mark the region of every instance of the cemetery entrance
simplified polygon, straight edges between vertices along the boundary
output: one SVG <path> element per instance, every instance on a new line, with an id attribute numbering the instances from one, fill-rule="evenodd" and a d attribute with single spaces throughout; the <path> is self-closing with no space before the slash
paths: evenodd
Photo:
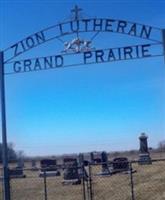
<path id="1" fill-rule="evenodd" d="M 57 162 L 47 161 L 45 166 L 45 161 L 42 162 L 40 167 L 34 167 L 30 170 L 23 170 L 21 166 L 11 169 L 8 164 L 7 147 L 6 114 L 5 107 L 5 75 L 19 74 L 66 67 L 84 65 L 103 63 L 118 61 L 157 57 L 165 55 L 165 30 L 147 25 L 123 20 L 118 20 L 107 18 L 87 18 L 80 15 L 81 9 L 77 6 L 71 11 L 72 17 L 66 21 L 44 29 L 29 36 L 0 52 L 0 64 L 1 108 L 2 117 L 1 118 L 3 150 L 3 170 L 1 179 L 3 184 L 3 200 L 24 199 L 26 195 L 30 200 L 37 190 L 39 193 L 38 199 L 42 199 L 43 195 L 46 199 L 51 199 L 50 194 L 55 197 L 59 195 L 58 200 L 64 200 L 66 196 L 66 192 L 71 196 L 66 198 L 74 200 L 73 193 L 75 190 L 75 200 L 83 199 L 87 200 L 100 199 L 110 199 L 110 195 L 115 199 L 119 199 L 122 195 L 122 200 L 131 198 L 136 199 L 133 192 L 132 165 L 125 160 L 126 165 L 116 164 L 114 163 L 121 161 L 120 159 L 115 161 L 109 165 L 105 152 L 102 155 L 103 160 L 102 164 L 88 163 L 87 167 L 84 163 L 79 166 L 76 159 L 65 159 L 63 164 L 58 166 Z M 143 41 L 142 45 L 138 43 L 129 46 L 111 47 L 98 47 L 98 44 L 95 40 L 99 34 L 106 33 L 113 34 L 121 34 L 136 38 L 141 38 Z M 62 43 L 61 49 L 56 49 L 57 53 L 54 55 L 41 57 L 18 59 L 22 55 L 28 51 L 51 40 L 57 40 Z M 121 170 L 116 166 L 125 166 L 124 172 L 128 172 L 124 175 L 118 174 Z M 39 184 L 34 184 L 38 189 L 31 185 L 32 180 L 36 179 L 37 176 Z M 83 36 L 84 33 L 93 34 L 88 38 Z M 123 196 L 124 191 L 129 191 L 128 187 L 132 190 Z M 148 40 L 150 43 L 144 43 L 144 40 Z M 114 172 L 109 170 L 113 166 Z M 111 177 L 112 173 L 118 173 Z M 40 169 L 40 175 L 37 174 Z M 121 191 L 121 182 L 123 186 Z M 106 190 L 105 184 L 108 185 Z M 161 160 L 160 166 L 163 164 Z M 24 187 L 24 191 L 20 185 Z M 116 192 L 113 188 L 117 188 Z"/>

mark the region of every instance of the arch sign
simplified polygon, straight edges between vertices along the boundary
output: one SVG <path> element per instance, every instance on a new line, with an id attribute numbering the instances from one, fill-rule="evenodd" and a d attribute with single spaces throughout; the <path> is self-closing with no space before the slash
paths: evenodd
<path id="1" fill-rule="evenodd" d="M 4 186 L 4 200 L 10 200 L 9 179 L 8 170 L 7 147 L 6 127 L 5 106 L 5 98 L 4 75 L 15 74 L 44 70 L 80 65 L 101 63 L 112 62 L 116 61 L 137 59 L 154 57 L 159 56 L 165 56 L 165 29 L 162 29 L 138 23 L 108 18 L 87 18 L 81 17 L 81 10 L 77 5 L 71 11 L 72 15 L 71 19 L 44 29 L 33 34 L 19 41 L 8 48 L 0 52 L 0 70 L 1 92 L 2 130 L 3 152 Z M 98 48 L 94 45 L 94 41 L 99 34 L 104 32 L 112 34 L 112 33 L 121 34 L 141 39 L 143 39 L 143 44 L 139 44 L 128 46 L 102 48 Z M 26 52 L 45 43 L 56 39 L 62 43 L 61 50 L 57 54 L 48 56 L 22 59 L 16 59 Z M 81 35 L 88 33 L 92 34 L 92 37 L 88 39 L 82 37 Z M 148 40 L 148 43 L 144 44 L 144 40 Z"/>
<path id="2" fill-rule="evenodd" d="M 118 20 L 109 18 L 81 18 L 80 15 L 82 9 L 78 8 L 78 6 L 74 6 L 76 7 L 71 11 L 74 17 L 68 21 L 63 22 L 47 28 L 37 32 L 16 43 L 5 50 L 4 49 L 6 69 L 5 74 L 21 73 L 26 72 L 44 70 L 61 67 L 65 67 L 69 66 L 100 63 L 118 61 L 152 57 L 157 56 L 161 56 L 165 53 L 155 50 L 156 46 L 163 47 L 163 52 L 165 48 L 164 45 L 165 30 L 147 25 L 122 20 Z M 93 41 L 102 32 L 121 34 L 143 39 L 143 40 L 147 40 L 151 43 L 132 45 L 134 46 L 129 46 L 113 48 L 99 49 L 95 47 Z M 30 59 L 18 60 L 13 61 L 13 59 L 30 50 L 33 48 L 55 39 L 58 40 L 62 43 L 62 47 L 60 52 L 55 55 L 34 58 Z M 79 36 L 85 33 L 93 33 L 94 35 L 89 39 L 85 39 Z M 72 63 L 67 62 L 69 59 L 68 55 L 73 56 L 73 54 L 75 59 L 72 59 Z M 76 34 L 76 37 L 73 37 L 69 40 L 64 40 L 63 38 L 71 37 Z"/>

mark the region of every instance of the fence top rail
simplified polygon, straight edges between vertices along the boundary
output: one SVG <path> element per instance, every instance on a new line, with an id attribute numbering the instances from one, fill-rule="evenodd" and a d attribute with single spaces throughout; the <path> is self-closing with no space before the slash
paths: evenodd
<path id="1" fill-rule="evenodd" d="M 165 158 L 161 158 L 163 159 L 151 159 L 152 162 L 158 162 L 165 161 Z M 131 163 L 139 163 L 139 160 L 130 160 L 132 161 L 128 161 Z"/>
<path id="2" fill-rule="evenodd" d="M 37 166 L 35 167 L 36 169 L 41 170 L 41 169 L 44 170 L 52 168 L 60 169 L 73 168 L 77 168 L 79 169 L 85 166 L 86 165 L 80 164 L 76 165 L 78 166 L 74 166 L 67 164 L 60 164 L 53 166 L 49 167 L 45 167 L 43 168 L 39 166 L 39 167 Z M 130 164 L 135 163 L 139 163 L 139 160 L 130 160 L 126 161 L 110 161 L 106 162 L 94 163 L 89 163 L 91 162 L 87 163 L 90 165 L 94 165 L 92 166 L 97 165 L 107 164 L 109 165 L 121 162 L 122 163 L 128 163 Z M 15 167 L 11 167 L 9 168 L 10 170 L 15 169 L 20 170 L 18 169 L 23 170 L 21 169 L 26 170 L 30 170 L 34 169 L 34 167 L 26 167 L 26 166 L 22 168 Z M 161 162 L 161 161 L 165 162 L 165 158 L 161 158 L 163 159 L 151 159 L 152 162 Z M 0 166 L 0 171 L 3 170 L 2 166 L 1 168 Z"/>
<path id="3" fill-rule="evenodd" d="M 126 161 L 112 161 L 97 163 L 89 163 L 89 165 L 97 165 L 108 164 L 109 165 L 115 163 L 113 164 L 117 163 L 121 163 L 119 162 L 124 163 L 139 163 L 139 160 L 130 160 Z M 163 159 L 151 159 L 152 162 L 158 162 L 165 161 L 165 158 L 161 158 Z"/>

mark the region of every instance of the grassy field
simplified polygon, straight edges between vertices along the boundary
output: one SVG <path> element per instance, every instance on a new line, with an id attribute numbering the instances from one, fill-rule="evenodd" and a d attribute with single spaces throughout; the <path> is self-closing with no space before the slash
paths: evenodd
<path id="1" fill-rule="evenodd" d="M 133 169 L 137 171 L 137 172 L 133 174 L 135 200 L 165 200 L 165 160 L 160 162 L 156 162 L 151 165 L 143 165 L 133 164 Z M 97 176 L 95 175 L 101 171 L 101 166 L 92 166 L 91 174 L 92 174 L 93 200 L 131 200 L 131 193 L 130 174 L 118 174 L 107 177 Z M 26 178 L 12 179 L 11 184 L 11 200 L 44 200 L 44 182 L 43 178 L 39 178 L 37 171 L 25 170 Z M 63 176 L 58 177 L 53 177 L 47 178 L 47 186 L 48 200 L 83 200 L 83 185 L 62 185 Z M 2 199 L 2 189 L 0 185 L 0 199 Z"/>
<path id="2" fill-rule="evenodd" d="M 165 200 L 165 161 L 161 162 L 158 162 L 151 165 L 144 165 L 142 166 L 137 164 L 133 164 L 133 169 L 136 170 L 136 173 L 133 173 L 134 191 L 135 196 L 135 200 Z M 95 196 L 94 200 L 131 200 L 131 187 L 130 174 L 117 174 L 110 177 L 104 177 L 106 178 L 101 177 L 93 176 L 93 182 L 94 182 L 93 186 L 94 196 Z"/>

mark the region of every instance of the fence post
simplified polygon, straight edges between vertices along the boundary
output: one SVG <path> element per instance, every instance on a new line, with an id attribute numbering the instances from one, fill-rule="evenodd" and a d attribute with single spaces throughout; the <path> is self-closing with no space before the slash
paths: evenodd
<path id="1" fill-rule="evenodd" d="M 131 196 L 132 200 L 135 200 L 134 191 L 134 187 L 133 176 L 132 163 L 133 162 L 129 162 L 130 168 L 130 176 L 131 190 Z"/>
<path id="2" fill-rule="evenodd" d="M 6 114 L 5 97 L 5 87 L 4 62 L 4 53 L 0 51 L 0 99 L 1 119 L 1 123 L 2 141 L 2 150 L 3 168 L 3 190 L 4 188 L 3 200 L 10 200 L 10 185 L 9 176 L 8 159 L 8 155 L 7 138 L 6 121 Z"/>
<path id="3" fill-rule="evenodd" d="M 165 62 L 165 29 L 162 29 L 162 40 L 163 50 L 164 60 Z"/>
<path id="4" fill-rule="evenodd" d="M 44 194 L 45 200 L 47 200 L 47 185 L 46 174 L 46 170 L 44 168 Z"/>
<path id="5" fill-rule="evenodd" d="M 82 174 L 83 178 L 82 176 L 83 184 L 83 199 L 86 200 L 86 196 L 85 183 L 86 179 L 85 181 L 86 177 L 85 176 L 85 171 L 84 164 L 85 163 L 81 164 L 81 167 L 80 165 L 83 175 Z"/>
<path id="6" fill-rule="evenodd" d="M 90 200 L 93 200 L 93 193 L 92 180 L 92 173 L 91 164 L 89 164 L 89 181 L 90 195 Z"/>

